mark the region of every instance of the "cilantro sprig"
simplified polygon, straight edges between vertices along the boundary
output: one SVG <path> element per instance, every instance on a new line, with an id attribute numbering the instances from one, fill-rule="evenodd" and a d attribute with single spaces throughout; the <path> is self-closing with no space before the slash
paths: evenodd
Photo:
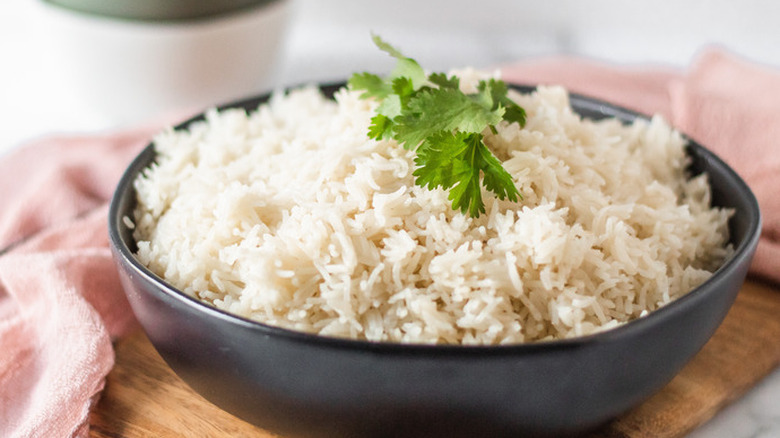
<path id="1" fill-rule="evenodd" d="M 524 126 L 526 115 L 523 109 L 507 97 L 508 87 L 503 81 L 492 79 L 479 81 L 476 93 L 466 94 L 460 90 L 460 78 L 442 73 L 426 74 L 418 63 L 375 35 L 373 39 L 378 48 L 397 59 L 397 64 L 387 79 L 371 73 L 355 73 L 348 82 L 351 89 L 362 91 L 361 97 L 375 99 L 380 102 L 368 131 L 368 137 L 375 139 L 394 139 L 406 149 L 416 151 L 414 176 L 416 185 L 430 189 L 440 187 L 450 192 L 448 196 L 453 208 L 475 218 L 486 211 L 482 196 L 482 185 L 500 199 L 508 199 L 515 202 L 522 198 L 509 174 L 485 144 L 483 132 L 488 128 L 495 134 L 497 124 L 503 121 Z"/>

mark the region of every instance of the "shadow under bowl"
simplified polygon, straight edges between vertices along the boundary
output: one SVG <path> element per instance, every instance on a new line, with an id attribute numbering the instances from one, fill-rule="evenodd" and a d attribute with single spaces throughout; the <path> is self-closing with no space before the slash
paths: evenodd
<path id="1" fill-rule="evenodd" d="M 132 181 L 156 159 L 151 144 L 132 162 L 119 184 L 109 210 L 110 241 L 122 282 L 133 309 L 153 345 L 174 371 L 197 392 L 223 409 L 247 421 L 284 436 L 424 437 L 521 436 L 558 436 L 580 433 L 598 426 L 642 402 L 667 384 L 710 338 L 724 318 L 743 283 L 760 235 L 760 214 L 757 201 L 744 181 L 720 159 L 691 140 L 687 149 L 691 174 L 709 173 L 714 205 L 736 210 L 729 223 L 730 239 L 736 253 L 703 284 L 661 309 L 612 330 L 580 338 L 548 342 L 498 346 L 410 345 L 330 338 L 273 327 L 221 311 L 180 292 L 141 264 L 135 257 L 136 243 L 122 218 L 131 217 L 137 201 Z M 581 115 L 595 120 L 613 116 L 627 123 L 644 115 L 587 97 L 571 94 L 571 106 Z M 269 96 L 265 95 L 223 106 L 253 110 Z M 322 86 L 324 93 L 331 95 L 340 85 Z M 178 129 L 202 119 L 202 115 L 180 124 Z M 526 93 L 533 87 L 512 86 Z"/>

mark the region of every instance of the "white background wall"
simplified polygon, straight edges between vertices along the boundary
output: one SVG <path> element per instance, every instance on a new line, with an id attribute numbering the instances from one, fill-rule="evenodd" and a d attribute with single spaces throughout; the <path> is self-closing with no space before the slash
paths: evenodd
<path id="1" fill-rule="evenodd" d="M 527 0 L 460 0 L 438 1 L 412 0 L 377 1 L 329 1 L 303 0 L 297 2 L 298 21 L 294 23 L 286 72 L 298 78 L 297 68 L 306 71 L 307 62 L 316 62 L 321 72 L 334 76 L 343 75 L 357 67 L 374 66 L 385 57 L 375 50 L 368 39 L 368 33 L 372 30 L 395 42 L 436 70 L 458 65 L 486 66 L 536 56 L 558 53 L 576 54 L 619 62 L 687 64 L 703 46 L 721 45 L 750 58 L 780 66 L 780 2 L 769 0 L 654 0 L 650 1 L 590 0 L 531 1 Z"/>

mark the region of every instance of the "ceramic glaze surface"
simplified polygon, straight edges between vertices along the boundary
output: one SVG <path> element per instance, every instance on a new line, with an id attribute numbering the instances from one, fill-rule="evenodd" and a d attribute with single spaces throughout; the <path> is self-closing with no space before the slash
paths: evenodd
<path id="1" fill-rule="evenodd" d="M 705 283 L 678 300 L 644 317 L 609 331 L 581 338 L 532 344 L 499 346 L 440 346 L 391 344 L 329 338 L 272 327 L 225 313 L 177 291 L 140 264 L 134 257 L 135 241 L 121 218 L 131 215 L 136 200 L 131 181 L 154 160 L 154 150 L 149 146 L 131 165 L 118 185 L 109 214 L 110 240 L 131 305 L 155 347 L 176 373 L 207 399 L 231 413 L 275 433 L 296 436 L 558 436 L 586 431 L 628 410 L 662 388 L 707 342 L 726 314 L 742 284 L 758 240 L 761 220 L 756 200 L 742 180 L 718 158 L 692 141 L 688 147 L 693 175 L 705 171 L 710 175 L 714 204 L 737 210 L 729 225 L 735 254 Z M 643 116 L 601 101 L 573 95 L 570 102 L 577 113 L 590 118 L 616 117 L 627 122 Z M 263 96 L 227 106 L 253 109 L 268 96 Z M 339 85 L 322 87 L 331 94 Z"/>

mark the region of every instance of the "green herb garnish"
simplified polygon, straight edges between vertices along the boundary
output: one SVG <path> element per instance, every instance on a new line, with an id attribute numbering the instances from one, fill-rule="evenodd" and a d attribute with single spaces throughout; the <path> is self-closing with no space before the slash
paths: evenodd
<path id="1" fill-rule="evenodd" d="M 348 82 L 351 89 L 364 91 L 360 97 L 377 99 L 380 103 L 368 131 L 368 137 L 375 139 L 394 139 L 405 148 L 416 151 L 415 185 L 432 189 L 439 187 L 449 191 L 448 199 L 452 200 L 452 207 L 475 218 L 486 211 L 481 192 L 481 185 L 501 199 L 516 201 L 523 198 L 515 186 L 510 175 L 486 146 L 482 132 L 488 127 L 495 133 L 495 125 L 503 120 L 524 126 L 526 115 L 523 109 L 507 97 L 508 86 L 502 81 L 493 79 L 479 81 L 477 93 L 467 94 L 459 90 L 460 78 L 442 73 L 426 74 L 415 60 L 406 56 L 374 34 L 373 39 L 378 47 L 397 59 L 397 64 L 389 77 L 383 78 L 371 73 L 355 73 Z"/>

